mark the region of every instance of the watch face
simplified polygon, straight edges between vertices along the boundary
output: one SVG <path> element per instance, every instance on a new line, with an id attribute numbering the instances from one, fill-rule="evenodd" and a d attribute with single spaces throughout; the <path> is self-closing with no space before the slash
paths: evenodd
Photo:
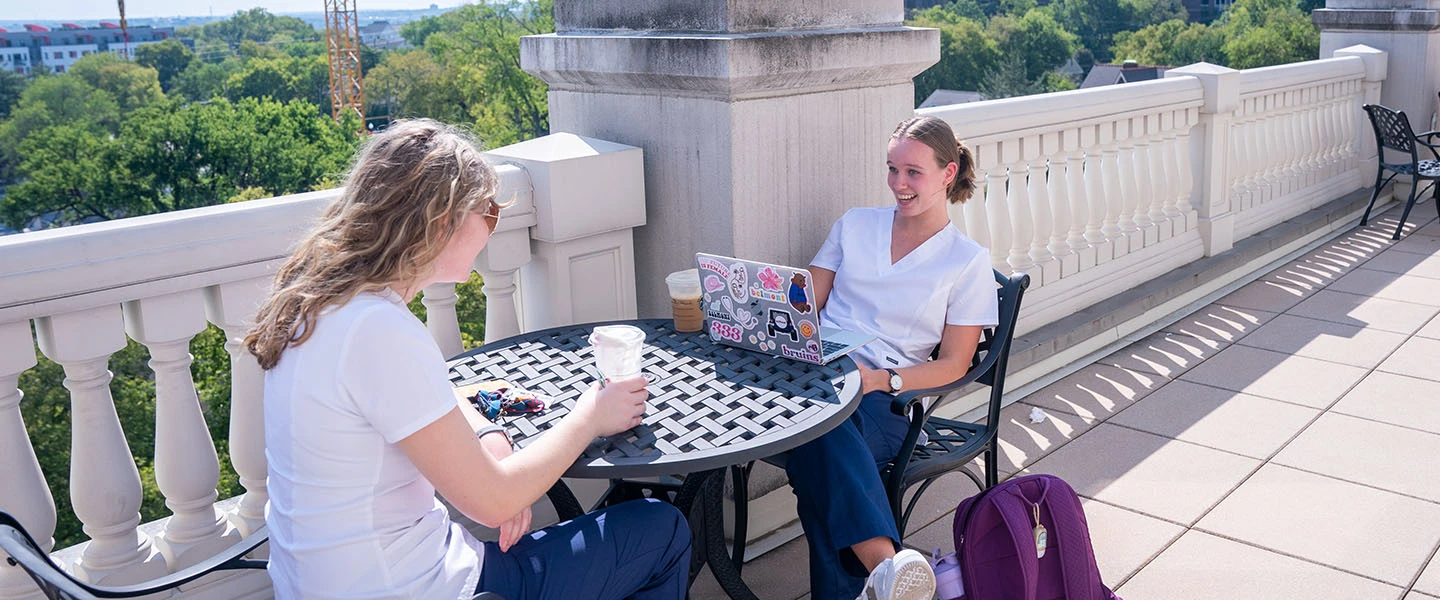
<path id="1" fill-rule="evenodd" d="M 901 388 L 903 384 L 901 377 L 897 374 L 892 374 L 890 378 L 890 386 L 892 391 L 897 390 Z"/>

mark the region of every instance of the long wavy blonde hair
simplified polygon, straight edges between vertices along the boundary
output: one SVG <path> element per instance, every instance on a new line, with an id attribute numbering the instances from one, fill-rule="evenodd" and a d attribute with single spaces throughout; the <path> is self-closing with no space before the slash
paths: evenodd
<path id="1" fill-rule="evenodd" d="M 473 140 L 465 132 L 429 119 L 400 121 L 370 139 L 358 153 L 340 197 L 330 205 L 276 274 L 272 293 L 257 313 L 255 325 L 243 342 L 265 370 L 275 367 L 285 349 L 305 343 L 313 331 L 318 317 L 327 307 L 343 305 L 361 293 L 392 287 L 403 293 L 433 269 L 437 258 L 470 212 L 486 213 L 493 228 L 500 206 L 494 202 L 499 182 L 493 170 L 484 162 Z"/>

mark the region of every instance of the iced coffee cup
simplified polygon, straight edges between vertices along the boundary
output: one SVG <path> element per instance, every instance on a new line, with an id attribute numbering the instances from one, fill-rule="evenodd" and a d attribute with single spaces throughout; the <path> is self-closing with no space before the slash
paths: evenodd
<path id="1" fill-rule="evenodd" d="M 703 316 L 701 305 L 701 285 L 697 268 L 670 273 L 665 279 L 672 302 L 674 330 L 678 332 L 695 332 L 702 330 Z"/>
<path id="2" fill-rule="evenodd" d="M 642 350 L 645 337 L 644 331 L 636 327 L 627 325 L 607 325 L 594 328 L 589 340 L 594 349 L 596 367 L 604 378 L 611 380 L 627 379 L 640 375 Z"/>

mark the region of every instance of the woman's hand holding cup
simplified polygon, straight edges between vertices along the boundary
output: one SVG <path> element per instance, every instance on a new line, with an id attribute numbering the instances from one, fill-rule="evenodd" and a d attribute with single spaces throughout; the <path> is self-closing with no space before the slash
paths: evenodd
<path id="1" fill-rule="evenodd" d="M 631 429 L 641 424 L 646 408 L 645 402 L 648 397 L 647 382 L 641 375 L 618 380 L 609 379 L 603 387 L 598 384 L 594 385 L 578 399 L 575 412 L 584 422 L 589 423 L 596 437 L 612 435 Z"/>

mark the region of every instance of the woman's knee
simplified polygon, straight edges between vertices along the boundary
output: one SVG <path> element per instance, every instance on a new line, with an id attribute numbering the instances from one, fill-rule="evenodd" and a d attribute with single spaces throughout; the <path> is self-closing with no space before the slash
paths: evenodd
<path id="1" fill-rule="evenodd" d="M 633 525 L 661 532 L 673 532 L 673 545 L 688 547 L 691 540 L 691 533 L 688 522 L 682 512 L 671 504 L 653 498 L 633 501 L 618 505 L 613 509 L 621 509 L 626 513 L 624 519 Z"/>

